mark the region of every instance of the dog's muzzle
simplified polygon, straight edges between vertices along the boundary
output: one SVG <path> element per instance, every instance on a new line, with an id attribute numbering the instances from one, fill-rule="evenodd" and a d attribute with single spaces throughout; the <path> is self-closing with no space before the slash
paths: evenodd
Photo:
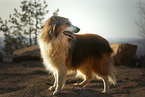
<path id="1" fill-rule="evenodd" d="M 73 33 L 78 33 L 80 30 L 77 26 L 76 28 L 76 32 Z"/>
<path id="2" fill-rule="evenodd" d="M 71 26 L 66 28 L 63 33 L 65 35 L 72 39 L 75 38 L 77 37 L 73 34 L 76 33 L 77 33 L 81 30 L 77 27 L 72 25 Z"/>

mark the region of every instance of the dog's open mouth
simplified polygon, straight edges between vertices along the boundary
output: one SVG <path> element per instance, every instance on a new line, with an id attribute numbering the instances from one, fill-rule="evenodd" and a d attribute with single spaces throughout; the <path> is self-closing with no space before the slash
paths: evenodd
<path id="1" fill-rule="evenodd" d="M 65 31 L 62 33 L 72 39 L 76 38 L 77 37 L 73 34 L 74 33 L 69 31 Z"/>

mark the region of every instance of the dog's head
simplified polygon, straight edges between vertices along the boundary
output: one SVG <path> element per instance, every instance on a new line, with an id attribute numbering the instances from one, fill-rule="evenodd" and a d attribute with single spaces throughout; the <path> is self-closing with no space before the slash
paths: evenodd
<path id="1" fill-rule="evenodd" d="M 63 17 L 57 16 L 52 16 L 46 23 L 43 28 L 43 32 L 42 30 L 43 33 L 47 33 L 48 36 L 51 40 L 54 36 L 56 39 L 59 34 L 63 34 L 69 38 L 72 39 L 76 38 L 75 37 L 74 33 L 78 33 L 80 29 L 77 27 L 72 25 L 70 21 L 69 20 L 69 19 Z"/>

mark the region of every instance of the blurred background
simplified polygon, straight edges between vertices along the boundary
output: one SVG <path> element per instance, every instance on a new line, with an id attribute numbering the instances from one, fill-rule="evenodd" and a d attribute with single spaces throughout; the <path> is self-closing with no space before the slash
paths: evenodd
<path id="1" fill-rule="evenodd" d="M 47 12 L 49 13 L 44 14 L 43 20 L 41 21 L 42 25 L 44 24 L 46 20 L 54 14 L 56 13 L 57 14 L 64 17 L 69 18 L 73 25 L 77 26 L 81 29 L 79 33 L 81 34 L 86 33 L 91 33 L 98 34 L 102 36 L 107 39 L 111 43 L 129 43 L 133 44 L 138 45 L 137 53 L 137 57 L 138 56 L 144 55 L 145 51 L 144 49 L 145 43 L 144 45 L 145 39 L 144 34 L 141 32 L 145 33 L 143 30 L 145 27 L 145 18 L 141 15 L 143 15 L 143 10 L 145 13 L 145 8 L 143 9 L 145 2 L 145 0 L 84 0 L 46 0 L 45 5 L 49 5 L 44 9 L 49 11 Z M 27 11 L 23 12 L 22 11 L 22 6 L 24 3 L 22 4 L 22 1 L 27 1 L 25 0 L 1 0 L 0 3 L 0 13 L 1 20 L 5 21 L 10 19 L 10 14 L 14 14 L 16 11 L 13 9 L 15 9 L 19 12 L 24 14 Z M 4 47 L 4 33 L 1 29 L 0 34 L 1 52 L 3 52 L 2 48 Z M 27 0 L 29 1 L 38 2 L 42 4 L 44 4 L 44 0 Z M 33 36 L 35 35 L 31 35 L 32 38 L 30 42 L 32 42 L 36 40 Z M 36 45 L 38 43 L 27 43 L 28 46 L 32 45 Z M 39 32 L 37 31 L 38 36 L 35 38 L 38 38 L 41 31 Z M 27 23 L 29 23 L 29 19 L 27 19 Z M 23 37 L 30 37 L 27 35 Z M 32 28 L 30 32 L 32 32 L 33 28 Z M 30 27 L 26 26 L 24 26 L 28 28 Z M 27 31 L 28 35 L 29 31 Z M 32 22 L 35 22 L 35 18 L 34 21 Z M 41 30 L 40 27 L 39 30 Z M 7 24 L 10 25 L 12 24 Z M 29 30 L 31 29 L 26 29 Z M 23 32 L 25 31 L 24 29 Z"/>
<path id="2" fill-rule="evenodd" d="M 114 60 L 115 70 L 114 71 L 117 81 L 117 86 L 110 86 L 110 92 L 108 96 L 101 93 L 103 85 L 102 81 L 98 81 L 94 79 L 88 84 L 87 88 L 72 89 L 74 83 L 83 81 L 81 79 L 73 77 L 75 75 L 69 75 L 66 84 L 66 89 L 61 95 L 67 97 L 104 97 L 145 97 L 145 92 L 144 94 L 145 86 L 145 0 L 0 0 L 0 97 L 20 97 L 20 95 L 23 97 L 27 96 L 31 97 L 38 96 L 48 97 L 52 96 L 52 92 L 48 91 L 48 87 L 53 85 L 54 80 L 52 75 L 45 70 L 40 53 L 37 40 L 41 32 L 43 26 L 47 19 L 54 15 L 57 15 L 68 18 L 73 24 L 81 29 L 79 34 L 90 33 L 96 34 L 100 35 L 108 40 L 111 45 L 110 45 L 114 52 L 112 53 Z"/>

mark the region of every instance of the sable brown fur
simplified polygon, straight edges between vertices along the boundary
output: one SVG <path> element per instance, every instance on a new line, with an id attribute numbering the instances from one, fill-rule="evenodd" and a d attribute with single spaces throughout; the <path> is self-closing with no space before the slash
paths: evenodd
<path id="1" fill-rule="evenodd" d="M 103 58 L 103 54 L 105 53 L 109 55 L 108 56 L 113 52 L 112 49 L 111 49 L 109 44 L 108 41 L 101 37 L 101 36 L 93 34 L 85 34 L 83 35 L 76 35 L 77 37 L 76 39 L 71 41 L 72 44 L 70 49 L 69 50 L 69 57 L 71 58 L 69 58 L 71 62 L 70 62 L 74 69 L 80 67 L 78 66 L 82 65 L 83 61 L 84 61 L 89 58 L 93 58 L 96 61 L 98 61 L 102 59 Z M 95 62 L 97 63 L 93 63 L 97 65 L 98 62 Z"/>
<path id="2" fill-rule="evenodd" d="M 60 93 L 63 85 L 64 85 L 67 72 L 72 71 L 80 71 L 84 76 L 84 81 L 74 85 L 77 86 L 84 86 L 91 80 L 93 76 L 100 76 L 102 79 L 104 83 L 104 90 L 103 92 L 105 93 L 109 91 L 109 86 L 108 79 L 111 83 L 116 84 L 116 80 L 112 70 L 113 70 L 113 60 L 111 56 L 112 50 L 107 40 L 102 37 L 98 35 L 92 34 L 85 34 L 81 35 L 75 34 L 73 33 L 79 32 L 80 29 L 77 27 L 72 25 L 70 21 L 66 18 L 61 17 L 57 16 L 52 16 L 45 24 L 39 39 L 39 44 L 44 64 L 47 70 L 49 70 L 54 76 L 55 80 L 54 85 L 49 88 L 51 90 L 55 90 L 53 94 L 53 95 L 58 94 Z"/>

